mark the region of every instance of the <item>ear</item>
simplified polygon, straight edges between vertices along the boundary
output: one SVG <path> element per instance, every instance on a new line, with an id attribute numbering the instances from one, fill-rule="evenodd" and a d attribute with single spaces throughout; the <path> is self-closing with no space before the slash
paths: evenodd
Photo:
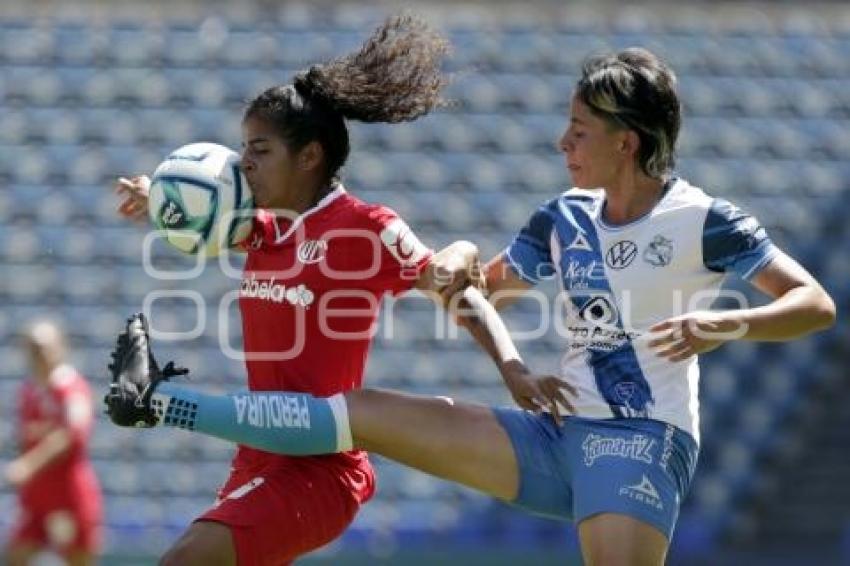
<path id="1" fill-rule="evenodd" d="M 624 130 L 622 138 L 620 142 L 619 149 L 624 155 L 631 156 L 637 156 L 640 146 L 640 139 L 637 133 L 633 130 Z"/>
<path id="2" fill-rule="evenodd" d="M 317 141 L 311 141 L 299 151 L 297 158 L 297 165 L 299 169 L 306 171 L 311 171 L 321 166 L 324 158 L 324 152 L 321 144 Z"/>

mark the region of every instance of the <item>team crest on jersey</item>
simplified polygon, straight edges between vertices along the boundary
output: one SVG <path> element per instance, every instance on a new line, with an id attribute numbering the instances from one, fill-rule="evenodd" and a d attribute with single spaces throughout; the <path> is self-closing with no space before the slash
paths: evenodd
<path id="1" fill-rule="evenodd" d="M 672 240 L 660 235 L 656 235 L 645 250 L 643 254 L 643 259 L 648 263 L 656 267 L 663 267 L 669 265 L 672 259 L 673 245 Z"/>
<path id="2" fill-rule="evenodd" d="M 614 393 L 617 400 L 628 406 L 632 398 L 634 397 L 637 390 L 637 386 L 634 382 L 628 381 L 616 383 L 614 389 Z"/>
<path id="3" fill-rule="evenodd" d="M 606 264 L 613 269 L 619 270 L 628 267 L 633 261 L 637 254 L 637 246 L 634 242 L 627 240 L 622 240 L 613 244 L 608 250 L 606 254 Z"/>
<path id="4" fill-rule="evenodd" d="M 298 245 L 297 251 L 297 259 L 303 264 L 314 264 L 323 260 L 328 248 L 328 243 L 323 240 L 307 240 Z"/>
<path id="5" fill-rule="evenodd" d="M 419 263 L 429 252 L 428 248 L 420 241 L 403 220 L 397 218 L 385 227 L 380 234 L 380 238 L 386 247 L 399 263 L 406 267 L 412 267 Z"/>

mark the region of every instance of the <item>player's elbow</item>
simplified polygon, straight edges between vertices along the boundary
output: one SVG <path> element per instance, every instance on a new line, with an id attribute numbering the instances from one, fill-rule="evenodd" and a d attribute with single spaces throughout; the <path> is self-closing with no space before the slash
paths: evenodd
<path id="1" fill-rule="evenodd" d="M 812 312 L 815 325 L 814 330 L 824 330 L 833 326 L 836 322 L 837 314 L 835 303 L 829 294 L 824 289 L 819 289 L 812 308 Z"/>

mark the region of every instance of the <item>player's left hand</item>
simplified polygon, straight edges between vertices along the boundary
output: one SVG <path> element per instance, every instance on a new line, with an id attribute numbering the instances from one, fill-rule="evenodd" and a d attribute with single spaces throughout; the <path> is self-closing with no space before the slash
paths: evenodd
<path id="1" fill-rule="evenodd" d="M 129 178 L 121 177 L 116 181 L 113 187 L 114 192 L 122 198 L 123 200 L 118 209 L 119 214 L 125 218 L 138 222 L 146 222 L 148 214 L 148 204 L 150 187 L 151 183 L 150 178 L 144 175 Z"/>
<path id="2" fill-rule="evenodd" d="M 4 471 L 4 475 L 7 482 L 14 487 L 18 487 L 28 482 L 31 475 L 31 471 L 29 467 L 26 463 L 19 460 L 14 460 L 7 465 Z"/>
<path id="3" fill-rule="evenodd" d="M 574 408 L 565 393 L 575 396 L 577 392 L 572 385 L 557 376 L 532 374 L 525 369 L 518 367 L 507 369 L 503 372 L 505 382 L 515 402 L 523 409 L 537 412 L 548 410 L 556 423 L 559 427 L 561 423 L 561 417 L 574 412 Z"/>
<path id="4" fill-rule="evenodd" d="M 660 356 L 672 362 L 684 361 L 695 355 L 712 351 L 724 343 L 741 337 L 747 331 L 741 324 L 728 315 L 729 311 L 696 311 L 688 314 L 673 317 L 654 325 L 648 330 L 655 336 L 647 343 Z"/>

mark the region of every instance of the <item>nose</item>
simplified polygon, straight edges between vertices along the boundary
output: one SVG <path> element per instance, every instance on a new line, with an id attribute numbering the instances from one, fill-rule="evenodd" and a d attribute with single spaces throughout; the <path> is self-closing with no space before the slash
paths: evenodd
<path id="1" fill-rule="evenodd" d="M 240 168 L 244 171 L 251 171 L 254 169 L 255 165 L 252 159 L 248 155 L 246 151 L 243 151 L 240 157 Z"/>
<path id="2" fill-rule="evenodd" d="M 566 132 L 565 132 L 556 143 L 557 150 L 563 153 L 570 153 L 572 145 Z"/>

